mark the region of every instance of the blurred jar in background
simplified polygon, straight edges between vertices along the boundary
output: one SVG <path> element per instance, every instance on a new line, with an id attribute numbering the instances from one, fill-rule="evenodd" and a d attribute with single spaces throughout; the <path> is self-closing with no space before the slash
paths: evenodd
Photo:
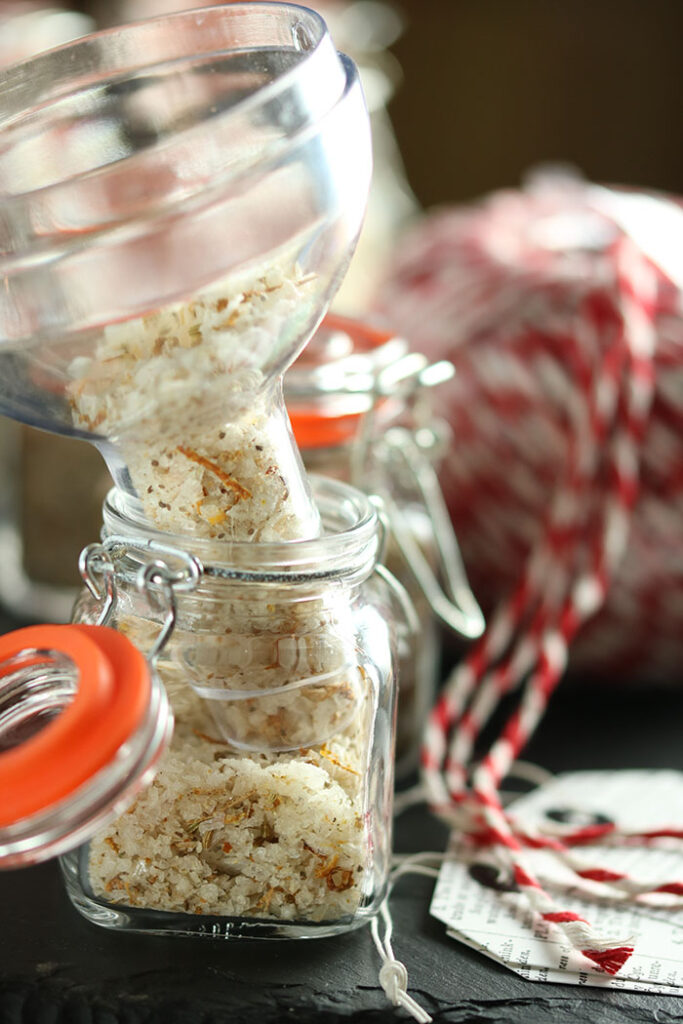
<path id="1" fill-rule="evenodd" d="M 396 772 L 400 778 L 416 768 L 423 729 L 441 674 L 441 640 L 444 631 L 462 641 L 477 638 L 483 631 L 485 621 L 468 583 L 439 483 L 440 462 L 452 439 L 445 421 L 433 415 L 432 388 L 451 379 L 452 365 L 446 361 L 434 363 L 410 349 L 405 339 L 362 320 L 329 314 L 284 378 L 285 399 L 294 434 L 307 471 L 352 484 L 379 500 L 385 532 L 384 564 L 406 589 L 414 612 L 396 634 L 399 688 L 396 740 Z"/>
<path id="2" fill-rule="evenodd" d="M 401 79 L 400 65 L 388 49 L 402 32 L 402 17 L 390 4 L 371 0 L 305 0 L 304 5 L 317 11 L 326 21 L 337 49 L 349 55 L 358 66 L 371 118 L 374 169 L 366 216 L 358 244 L 346 275 L 333 303 L 335 309 L 350 315 L 359 315 L 368 309 L 391 255 L 393 245 L 402 227 L 417 210 L 417 202 L 409 186 L 387 107 Z M 164 15 L 173 11 L 206 6 L 207 0 L 98 0 L 90 6 L 100 27 Z"/>
<path id="3" fill-rule="evenodd" d="M 68 620 L 79 580 L 76 560 L 82 547 L 98 535 L 101 503 L 111 481 L 100 455 L 90 446 L 48 434 L 0 417 L 0 566 L 0 602 L 19 619 Z M 92 17 L 76 11 L 29 2 L 0 3 L 0 66 L 5 66 L 67 42 L 94 29 Z"/>

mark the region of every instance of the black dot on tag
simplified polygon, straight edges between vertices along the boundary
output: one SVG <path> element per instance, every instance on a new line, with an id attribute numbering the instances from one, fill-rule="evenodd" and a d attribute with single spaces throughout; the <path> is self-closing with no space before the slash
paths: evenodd
<path id="1" fill-rule="evenodd" d="M 519 887 L 510 874 L 505 872 L 500 868 L 494 865 L 483 863 L 474 863 L 468 869 L 468 874 L 476 881 L 483 886 L 501 892 L 520 892 Z"/>
<path id="2" fill-rule="evenodd" d="M 551 820 L 564 824 L 580 827 L 586 827 L 600 825 L 609 825 L 614 824 L 612 819 L 603 814 L 596 812 L 588 812 L 583 810 L 571 808 L 552 808 L 544 812 L 546 817 Z"/>

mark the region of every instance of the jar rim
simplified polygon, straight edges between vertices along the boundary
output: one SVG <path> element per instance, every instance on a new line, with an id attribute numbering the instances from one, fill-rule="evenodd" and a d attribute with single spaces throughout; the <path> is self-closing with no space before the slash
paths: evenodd
<path id="1" fill-rule="evenodd" d="M 102 29 L 0 70 L 0 199 L 11 208 L 39 206 L 42 228 L 33 245 L 52 237 L 46 229 L 55 221 L 58 239 L 68 248 L 75 227 L 79 236 L 105 232 L 150 219 L 150 208 L 167 217 L 207 187 L 208 180 L 237 181 L 283 156 L 283 147 L 291 148 L 344 99 L 349 76 L 331 40 L 324 20 L 315 12 L 290 2 L 253 0 L 221 6 L 209 6 Z M 245 54 L 256 56 L 280 49 L 297 55 L 296 62 L 280 67 L 254 65 L 252 81 L 242 86 L 242 93 L 225 105 L 226 87 L 212 99 L 200 95 L 202 105 L 183 111 L 178 123 L 154 124 L 155 137 L 148 141 L 132 120 L 139 115 L 116 98 L 115 120 L 124 109 L 125 146 L 96 134 L 88 151 L 76 137 L 75 144 L 61 123 L 71 121 L 83 131 L 95 132 L 87 118 L 113 116 L 99 107 L 101 95 L 134 93 L 143 83 L 156 82 L 161 94 L 154 102 L 171 118 L 174 105 L 174 79 L 183 72 L 202 69 L 207 61 Z M 279 131 L 245 147 L 249 123 L 265 117 L 274 111 Z M 105 198 L 105 219 L 70 223 L 69 204 L 83 188 L 88 190 L 82 204 L 90 218 Z M 143 177 L 145 210 L 141 211 L 121 184 L 124 173 Z M 54 159 L 49 149 L 41 153 L 41 140 L 47 131 L 57 136 L 49 145 L 61 147 L 62 159 Z M 226 137 L 239 142 L 239 157 L 225 163 Z M 34 182 L 24 172 L 27 159 L 42 169 Z M 27 256 L 28 235 L 16 250 L 9 246 L 9 255 Z M 208 165 L 191 161 L 197 149 L 208 151 Z M 222 77 L 210 66 L 204 69 L 207 81 Z M 4 165 L 14 146 L 19 146 L 19 159 Z M 229 74 L 249 80 L 247 69 Z M 285 30 L 290 38 L 287 48 L 279 37 Z M 24 144 L 40 147 L 22 154 Z M 69 163 L 70 152 L 75 151 L 75 165 Z M 59 230 L 59 220 L 66 218 L 64 231 Z"/>
<path id="2" fill-rule="evenodd" d="M 143 70 L 148 71 L 171 60 L 190 59 L 226 53 L 225 49 L 218 48 L 201 53 L 167 54 L 153 59 L 145 58 L 135 65 L 119 63 L 126 54 L 125 41 L 148 34 L 155 28 L 195 24 L 199 28 L 203 19 L 211 16 L 237 18 L 258 12 L 275 18 L 279 13 L 290 13 L 298 18 L 304 17 L 317 30 L 315 40 L 308 38 L 306 49 L 311 56 L 329 36 L 325 21 L 317 12 L 288 0 L 244 0 L 229 4 L 229 15 L 212 5 L 174 12 L 97 30 L 12 64 L 0 72 L 0 94 L 4 97 L 0 112 L 0 130 L 5 130 L 35 111 L 67 96 L 74 86 L 80 89 L 98 78 L 106 85 L 108 80 L 103 75 L 129 75 Z M 231 107 L 231 111 L 244 104 L 257 105 L 254 99 L 269 101 L 287 88 L 299 69 L 298 65 L 287 70 Z M 95 64 L 91 52 L 97 45 L 115 39 L 120 45 L 111 48 L 110 62 L 106 64 L 101 53 L 96 54 L 99 59 Z M 68 73 L 83 66 L 92 76 L 72 79 Z M 46 94 L 38 90 L 44 87 L 52 74 L 55 88 Z M 34 106 L 26 107 L 24 96 L 33 90 Z M 91 59 L 79 62 L 79 54 Z"/>
<path id="3" fill-rule="evenodd" d="M 256 270 L 276 259 L 298 259 L 308 237 L 328 229 L 344 203 L 350 245 L 371 160 L 367 116 L 357 68 L 336 50 L 321 16 L 294 4 L 255 1 L 175 13 L 94 34 L 0 71 L 0 199 L 7 212 L 0 263 L 12 284 L 0 303 L 0 337 L 9 344 L 33 350 L 43 341 L 89 345 L 89 333 L 183 300 L 234 273 Z M 342 132 L 360 146 L 354 176 L 342 172 L 336 139 Z M 292 203 L 281 205 L 282 188 L 292 189 Z M 325 189 L 316 184 L 317 174 L 327 175 Z M 55 287 L 45 288 L 46 273 Z M 71 70 L 77 55 L 82 66 Z M 228 233 L 235 244 L 224 245 Z"/>
<path id="4" fill-rule="evenodd" d="M 106 627 L 81 624 L 27 627 L 4 637 L 3 660 L 8 666 L 16 653 L 14 679 L 6 698 L 14 704 L 15 722 L 36 713 L 36 693 L 30 673 L 37 667 L 42 670 L 39 703 L 53 708 L 65 702 L 64 671 L 72 672 L 76 690 L 71 702 L 38 732 L 2 753 L 4 774 L 10 778 L 10 799 L 0 820 L 0 864 L 3 868 L 35 863 L 63 853 L 92 837 L 96 830 L 129 805 L 140 788 L 146 785 L 170 739 L 173 719 L 165 690 L 154 669 L 134 645 L 121 634 Z M 44 666 L 57 655 L 65 658 L 51 681 Z"/>
<path id="5" fill-rule="evenodd" d="M 378 374 L 407 354 L 408 345 L 406 340 L 394 331 L 367 321 L 331 313 L 327 313 L 315 333 L 289 370 L 284 382 L 285 394 L 289 402 L 293 405 L 324 393 L 328 395 L 365 395 L 376 390 Z M 343 349 L 337 350 L 328 342 L 340 336 L 347 339 Z"/>
<path id="6" fill-rule="evenodd" d="M 333 448 L 351 443 L 357 435 L 362 417 L 375 407 L 381 425 L 389 421 L 403 409 L 402 399 L 377 394 L 381 373 L 407 356 L 407 341 L 393 331 L 364 320 L 328 313 L 306 347 L 288 371 L 284 383 L 285 400 L 295 438 L 301 449 Z"/>
<path id="7" fill-rule="evenodd" d="M 140 503 L 115 487 L 108 493 L 103 504 L 103 541 L 115 536 L 143 548 L 151 542 L 172 547 L 196 557 L 202 562 L 205 576 L 228 580 L 234 579 L 266 582 L 295 583 L 304 580 L 367 577 L 376 566 L 382 547 L 381 523 L 375 503 L 368 495 L 347 483 L 311 474 L 309 478 L 313 499 L 320 511 L 324 532 L 320 537 L 297 540 L 257 542 L 198 538 L 191 534 L 171 533 L 158 529 L 144 517 Z"/>
<path id="8" fill-rule="evenodd" d="M 178 12 L 97 31 L 0 70 L 0 200 L 18 215 L 24 207 L 40 220 L 41 232 L 11 238 L 4 259 L 21 261 L 57 242 L 65 251 L 89 237 L 135 230 L 133 226 L 176 215 L 198 200 L 211 182 L 225 192 L 232 181 L 239 191 L 244 178 L 285 159 L 344 99 L 349 89 L 349 69 L 335 49 L 321 15 L 290 2 L 253 0 Z M 234 98 L 226 84 L 216 94 L 195 96 L 187 84 L 189 109 L 175 110 L 178 74 L 201 70 L 207 82 L 226 77 L 207 61 L 244 55 L 255 58 L 279 50 L 297 55 L 293 61 L 228 70 Z M 133 120 L 146 110 L 144 94 L 139 111 L 127 108 L 119 98 L 151 82 L 160 93 L 146 113 L 153 123 L 141 133 Z M 118 118 L 120 109 L 125 139 L 108 139 L 97 119 Z M 251 140 L 248 126 L 267 119 L 267 111 L 278 130 Z M 89 148 L 70 136 L 71 123 L 94 136 Z M 126 175 L 143 181 L 144 208 L 135 190 L 130 197 Z M 44 134 L 57 136 L 47 145 L 60 148 L 60 160 L 41 150 Z M 109 115 L 99 96 L 113 94 L 116 109 Z M 27 162 L 41 169 L 34 181 L 24 173 Z M 156 118 L 163 109 L 170 122 L 157 124 Z M 84 221 L 70 219 L 82 208 Z M 205 153 L 197 164 L 197 151 Z M 18 159 L 11 156 L 18 146 Z"/>

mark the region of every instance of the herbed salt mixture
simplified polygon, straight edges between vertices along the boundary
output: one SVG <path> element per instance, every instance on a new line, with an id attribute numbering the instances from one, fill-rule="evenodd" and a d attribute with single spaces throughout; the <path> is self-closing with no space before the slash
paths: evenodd
<path id="1" fill-rule="evenodd" d="M 142 793 L 133 807 L 90 844 L 90 879 L 96 895 L 128 905 L 199 914 L 309 921 L 334 920 L 353 913 L 359 904 L 367 858 L 362 781 L 366 768 L 369 705 L 363 706 L 347 730 L 319 747 L 278 754 L 236 754 L 218 735 L 200 700 L 188 690 L 177 716 L 173 742 L 153 783 Z"/>
<path id="2" fill-rule="evenodd" d="M 295 266 L 274 266 L 232 279 L 186 304 L 169 307 L 138 320 L 107 326 L 93 358 L 80 357 L 72 362 L 70 396 L 75 426 L 117 439 L 146 517 L 163 530 L 190 533 L 203 538 L 274 541 L 316 536 L 320 526 L 302 485 L 300 467 L 282 437 L 287 421 L 272 413 L 272 394 L 262 370 L 278 338 L 299 334 L 296 326 L 306 322 L 310 307 L 318 305 L 316 280 Z"/>
<path id="3" fill-rule="evenodd" d="M 362 898 L 369 856 L 364 785 L 374 712 L 374 686 L 358 663 L 349 609 L 336 593 L 295 602 L 233 591 L 222 602 L 202 601 L 197 631 L 175 632 L 171 660 L 161 672 L 177 719 L 173 739 L 155 779 L 129 810 L 90 843 L 90 879 L 95 895 L 122 904 L 176 912 L 316 922 L 352 915 Z M 118 437 L 146 517 L 160 528 L 216 540 L 292 540 L 318 535 L 319 523 L 290 445 L 282 443 L 283 420 L 272 414 L 261 368 L 279 332 L 315 297 L 316 280 L 304 277 L 296 266 L 264 270 L 144 319 L 108 328 L 93 358 L 74 361 L 71 397 L 76 425 Z M 126 617 L 124 607 L 118 626 L 145 650 L 146 625 Z M 214 414 L 218 382 L 221 406 Z M 212 699 L 202 701 L 192 684 Z"/>

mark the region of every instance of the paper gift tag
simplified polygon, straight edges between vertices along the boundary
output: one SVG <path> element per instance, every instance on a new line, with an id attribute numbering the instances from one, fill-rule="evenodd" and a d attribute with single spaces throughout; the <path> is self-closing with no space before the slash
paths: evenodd
<path id="1" fill-rule="evenodd" d="M 432 900 L 431 913 L 446 925 L 451 936 L 480 951 L 528 979 L 677 994 L 683 989 L 683 909 L 673 909 L 670 896 L 642 898 L 637 904 L 630 899 L 617 903 L 600 899 L 608 890 L 593 883 L 594 897 L 562 889 L 561 907 L 585 917 L 599 934 L 633 936 L 635 952 L 617 975 L 611 978 L 569 947 L 561 931 L 537 917 L 510 878 L 497 868 L 485 848 L 474 863 L 454 835 L 449 852 L 452 858 L 443 863 Z M 506 810 L 523 824 L 536 827 L 567 823 L 577 827 L 587 823 L 612 821 L 622 829 L 642 831 L 669 826 L 683 827 L 683 774 L 671 771 L 569 772 L 511 803 Z M 647 880 L 683 880 L 683 861 L 680 841 L 670 840 L 667 845 L 622 847 L 596 844 L 581 847 L 581 856 L 592 865 Z M 548 852 L 531 850 L 525 855 L 535 873 L 562 886 L 575 877 Z"/>

